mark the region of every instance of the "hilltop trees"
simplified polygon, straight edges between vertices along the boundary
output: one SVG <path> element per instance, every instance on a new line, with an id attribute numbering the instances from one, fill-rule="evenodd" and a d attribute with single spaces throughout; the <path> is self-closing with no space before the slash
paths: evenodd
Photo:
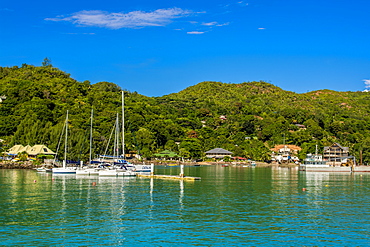
<path id="1" fill-rule="evenodd" d="M 235 156 L 241 156 L 257 160 L 265 160 L 269 158 L 269 148 L 284 141 L 288 144 L 294 144 L 302 147 L 301 158 L 308 152 L 313 152 L 316 145 L 321 148 L 334 142 L 351 147 L 352 154 L 358 157 L 361 150 L 364 161 L 369 162 L 370 116 L 368 107 L 370 100 L 368 93 L 356 92 L 338 92 L 327 90 L 298 94 L 286 91 L 268 83 L 260 81 L 237 84 L 230 84 L 218 82 L 203 82 L 177 93 L 158 97 L 148 97 L 125 90 L 125 152 L 136 151 L 149 158 L 155 153 L 167 149 L 175 151 L 182 157 L 191 158 L 201 158 L 206 151 L 219 146 L 234 152 Z M 87 159 L 89 151 L 88 129 L 91 109 L 94 108 L 93 149 L 95 154 L 102 154 L 105 150 L 113 127 L 117 112 L 121 112 L 121 88 L 112 82 L 100 82 L 92 85 L 89 81 L 79 82 L 71 78 L 69 74 L 51 66 L 51 61 L 47 58 L 40 67 L 24 64 L 20 67 L 0 67 L 0 96 L 7 96 L 0 104 L 0 139 L 6 140 L 9 146 L 16 144 L 47 144 L 51 149 L 56 150 L 66 111 L 70 111 L 70 154 L 73 159 Z"/>

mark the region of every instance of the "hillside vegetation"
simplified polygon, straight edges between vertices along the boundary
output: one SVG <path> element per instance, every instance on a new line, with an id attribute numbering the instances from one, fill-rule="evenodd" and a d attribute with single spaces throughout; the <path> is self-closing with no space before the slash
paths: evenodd
<path id="1" fill-rule="evenodd" d="M 104 154 L 117 114 L 121 112 L 121 90 L 125 90 L 125 152 L 137 152 L 146 157 L 151 157 L 154 153 L 167 149 L 177 152 L 181 156 L 188 158 L 201 158 L 206 150 L 219 147 L 232 151 L 234 155 L 259 160 L 269 159 L 270 148 L 277 144 L 294 144 L 302 147 L 301 159 L 309 152 L 314 152 L 316 144 L 321 151 L 324 146 L 337 142 L 344 146 L 350 147 L 351 154 L 358 158 L 362 150 L 364 162 L 370 162 L 370 146 L 369 117 L 370 94 L 362 92 L 339 92 L 328 90 L 322 90 L 299 94 L 283 90 L 266 82 L 250 82 L 238 84 L 215 82 L 203 82 L 177 93 L 158 97 L 147 97 L 134 92 L 129 92 L 110 82 L 100 82 L 92 85 L 89 81 L 77 82 L 68 74 L 48 64 L 41 66 L 34 66 L 25 64 L 20 67 L 0 67 L 0 96 L 5 96 L 0 105 L 0 139 L 4 139 L 2 151 L 15 144 L 29 145 L 44 144 L 56 151 L 67 111 L 69 109 L 69 133 L 68 154 L 71 159 L 87 159 L 89 150 L 90 114 L 94 109 L 93 126 L 93 154 Z M 113 153 L 109 147 L 108 152 Z"/>

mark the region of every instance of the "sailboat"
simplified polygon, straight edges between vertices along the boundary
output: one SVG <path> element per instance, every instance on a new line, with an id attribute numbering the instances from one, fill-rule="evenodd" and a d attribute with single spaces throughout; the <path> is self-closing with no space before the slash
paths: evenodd
<path id="1" fill-rule="evenodd" d="M 124 156 L 125 158 L 124 149 L 124 93 L 122 90 L 122 154 L 119 153 L 119 135 L 120 131 L 119 124 L 119 117 L 118 112 L 116 119 L 115 124 L 112 131 L 112 135 L 114 130 L 115 136 L 114 134 L 114 139 L 113 156 L 106 155 L 106 154 L 99 156 L 110 164 L 106 168 L 99 171 L 99 176 L 136 176 L 135 167 L 131 164 L 125 161 Z M 106 151 L 108 148 L 110 139 L 109 137 L 108 145 Z"/>
<path id="2" fill-rule="evenodd" d="M 100 168 L 87 166 L 88 167 L 81 167 L 76 170 L 76 175 L 99 175 L 99 172 Z M 90 127 L 90 144 L 89 161 L 89 165 L 93 164 L 92 163 L 92 135 L 93 117 L 93 109 L 91 110 Z"/>
<path id="3" fill-rule="evenodd" d="M 58 173 L 69 174 L 75 174 L 76 172 L 76 167 L 67 167 L 67 150 L 68 132 L 68 109 L 67 111 L 65 123 L 65 150 L 64 154 L 63 167 L 56 168 L 52 168 L 52 173 L 54 174 Z"/>
<path id="4" fill-rule="evenodd" d="M 122 90 L 122 148 L 122 152 L 120 155 L 118 151 L 119 149 L 119 120 L 118 113 L 117 116 L 115 126 L 114 152 L 113 156 L 107 156 L 105 155 L 101 158 L 109 158 L 113 161 L 113 165 L 108 168 L 99 171 L 99 176 L 136 176 L 137 174 L 150 173 L 151 167 L 147 165 L 143 164 L 144 165 L 138 165 L 130 163 L 125 160 L 124 141 L 125 140 L 124 133 L 124 94 Z"/>

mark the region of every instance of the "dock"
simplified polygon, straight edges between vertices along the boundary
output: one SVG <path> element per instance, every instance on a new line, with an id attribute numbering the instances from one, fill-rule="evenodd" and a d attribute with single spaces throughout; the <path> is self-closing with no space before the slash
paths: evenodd
<path id="1" fill-rule="evenodd" d="M 154 164 L 151 164 L 151 170 L 150 174 L 137 174 L 137 177 L 147 178 L 162 179 L 169 179 L 182 180 L 193 181 L 197 180 L 201 180 L 201 178 L 199 177 L 195 177 L 185 176 L 184 173 L 184 164 L 180 165 L 180 168 L 181 170 L 179 175 L 160 175 L 154 174 Z"/>
<path id="2" fill-rule="evenodd" d="M 201 180 L 201 178 L 199 177 L 179 176 L 181 175 L 156 175 L 152 174 L 154 175 L 137 175 L 137 177 L 149 178 L 160 179 L 168 179 L 185 180 L 193 181 L 196 180 Z"/>

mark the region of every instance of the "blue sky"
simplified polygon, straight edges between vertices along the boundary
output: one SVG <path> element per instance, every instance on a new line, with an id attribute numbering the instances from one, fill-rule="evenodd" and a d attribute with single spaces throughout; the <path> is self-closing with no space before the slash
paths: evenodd
<path id="1" fill-rule="evenodd" d="M 103 81 L 113 82 L 125 89 L 149 96 L 160 96 L 180 91 L 203 81 L 219 81 L 227 83 L 238 83 L 262 80 L 273 84 L 283 89 L 300 93 L 322 89 L 330 89 L 340 91 L 361 91 L 370 86 L 370 23 L 368 15 L 370 11 L 370 1 L 366 0 L 345 1 L 339 0 L 268 0 L 234 1 L 229 0 L 195 1 L 191 0 L 153 1 L 144 0 L 128 1 L 41 1 L 7 1 L 0 2 L 0 66 L 20 66 L 24 63 L 39 66 L 45 57 L 50 58 L 54 66 L 70 74 L 72 78 L 81 81 L 88 80 L 92 83 Z"/>

